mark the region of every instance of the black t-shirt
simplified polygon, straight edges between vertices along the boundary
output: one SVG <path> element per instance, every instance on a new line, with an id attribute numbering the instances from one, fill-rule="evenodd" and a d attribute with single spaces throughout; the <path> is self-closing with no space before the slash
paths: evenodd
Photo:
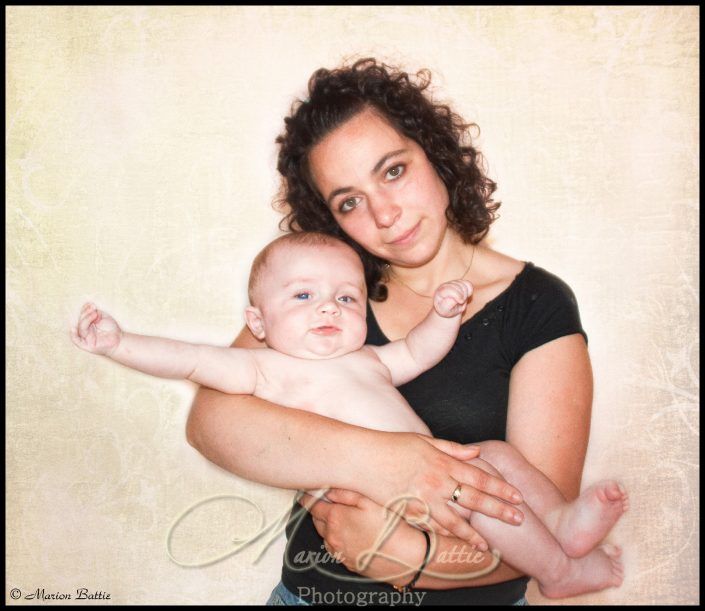
<path id="1" fill-rule="evenodd" d="M 588 341 L 581 325 L 578 308 L 573 292 L 561 279 L 528 262 L 509 286 L 462 325 L 453 348 L 439 364 L 398 389 L 436 437 L 463 443 L 505 439 L 510 374 L 513 367 L 526 352 L 559 337 L 579 333 Z M 311 602 L 314 591 L 320 601 L 345 601 L 344 592 L 364 597 L 363 592 L 386 593 L 395 592 L 389 584 L 367 581 L 326 557 L 322 539 L 314 528 L 310 514 L 306 514 L 296 529 L 292 520 L 286 529 L 288 540 L 281 580 L 291 592 Z M 524 595 L 528 578 L 524 577 L 494 585 L 443 590 L 425 590 L 421 605 L 440 604 L 512 604 Z M 388 343 L 368 304 L 367 313 L 367 344 L 380 345 Z M 321 561 L 317 567 L 300 570 L 316 561 Z M 302 510 L 298 504 L 294 504 L 293 515 Z"/>

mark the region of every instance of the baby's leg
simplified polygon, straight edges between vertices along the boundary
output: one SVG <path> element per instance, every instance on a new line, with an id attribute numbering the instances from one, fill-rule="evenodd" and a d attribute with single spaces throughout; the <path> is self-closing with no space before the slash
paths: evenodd
<path id="1" fill-rule="evenodd" d="M 504 561 L 519 570 L 537 579 L 541 592 L 549 598 L 562 598 L 621 585 L 623 577 L 622 565 L 618 558 L 621 551 L 614 546 L 600 546 L 581 558 L 569 558 L 561 546 L 526 502 L 518 506 L 525 516 L 523 523 L 517 526 L 510 525 L 477 512 L 471 512 L 470 523 L 487 541 L 491 547 L 499 550 Z M 473 459 L 472 463 L 493 475 L 502 477 L 498 471 L 482 459 Z"/>
<path id="2" fill-rule="evenodd" d="M 579 557 L 586 554 L 607 535 L 618 519 L 628 508 L 628 497 L 622 486 L 615 481 L 607 480 L 598 483 L 585 490 L 578 499 L 568 502 L 552 482 L 521 455 L 517 450 L 507 443 L 499 441 L 490 441 L 477 444 L 481 447 L 480 457 L 493 465 L 506 479 L 520 490 L 525 500 L 559 542 L 567 554 L 572 557 Z"/>

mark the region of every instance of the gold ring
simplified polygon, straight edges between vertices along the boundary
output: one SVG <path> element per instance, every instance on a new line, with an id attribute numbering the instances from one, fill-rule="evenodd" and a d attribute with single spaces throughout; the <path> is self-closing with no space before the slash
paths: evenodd
<path id="1" fill-rule="evenodd" d="M 462 489 L 462 485 L 460 484 L 459 483 L 453 492 L 450 500 L 453 502 L 457 502 L 460 496 Z"/>

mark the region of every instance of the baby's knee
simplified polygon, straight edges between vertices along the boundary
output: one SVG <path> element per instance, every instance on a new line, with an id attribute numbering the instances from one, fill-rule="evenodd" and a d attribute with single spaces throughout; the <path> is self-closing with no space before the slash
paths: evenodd
<path id="1" fill-rule="evenodd" d="M 469 461 L 469 463 L 483 470 L 491 475 L 500 479 L 504 480 L 504 478 L 498 470 L 491 464 L 485 460 L 481 458 L 476 458 Z"/>
<path id="2" fill-rule="evenodd" d="M 498 440 L 491 440 L 477 444 L 480 448 L 480 454 L 479 458 L 483 458 L 492 464 L 501 471 L 516 468 L 518 463 L 524 460 L 520 453 L 512 446 L 506 442 Z"/>

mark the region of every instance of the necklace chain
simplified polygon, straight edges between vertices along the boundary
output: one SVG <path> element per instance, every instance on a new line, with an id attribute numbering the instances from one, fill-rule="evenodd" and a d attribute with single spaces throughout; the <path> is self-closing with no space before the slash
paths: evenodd
<path id="1" fill-rule="evenodd" d="M 390 272 L 393 278 L 409 290 L 419 296 L 428 299 L 432 299 L 434 295 L 429 295 L 423 294 L 417 291 L 407 284 L 396 275 L 393 270 L 390 269 Z M 459 279 L 464 279 L 470 270 L 472 266 L 476 249 L 476 245 L 473 245 L 473 250 L 471 256 L 470 261 L 464 273 Z"/>

